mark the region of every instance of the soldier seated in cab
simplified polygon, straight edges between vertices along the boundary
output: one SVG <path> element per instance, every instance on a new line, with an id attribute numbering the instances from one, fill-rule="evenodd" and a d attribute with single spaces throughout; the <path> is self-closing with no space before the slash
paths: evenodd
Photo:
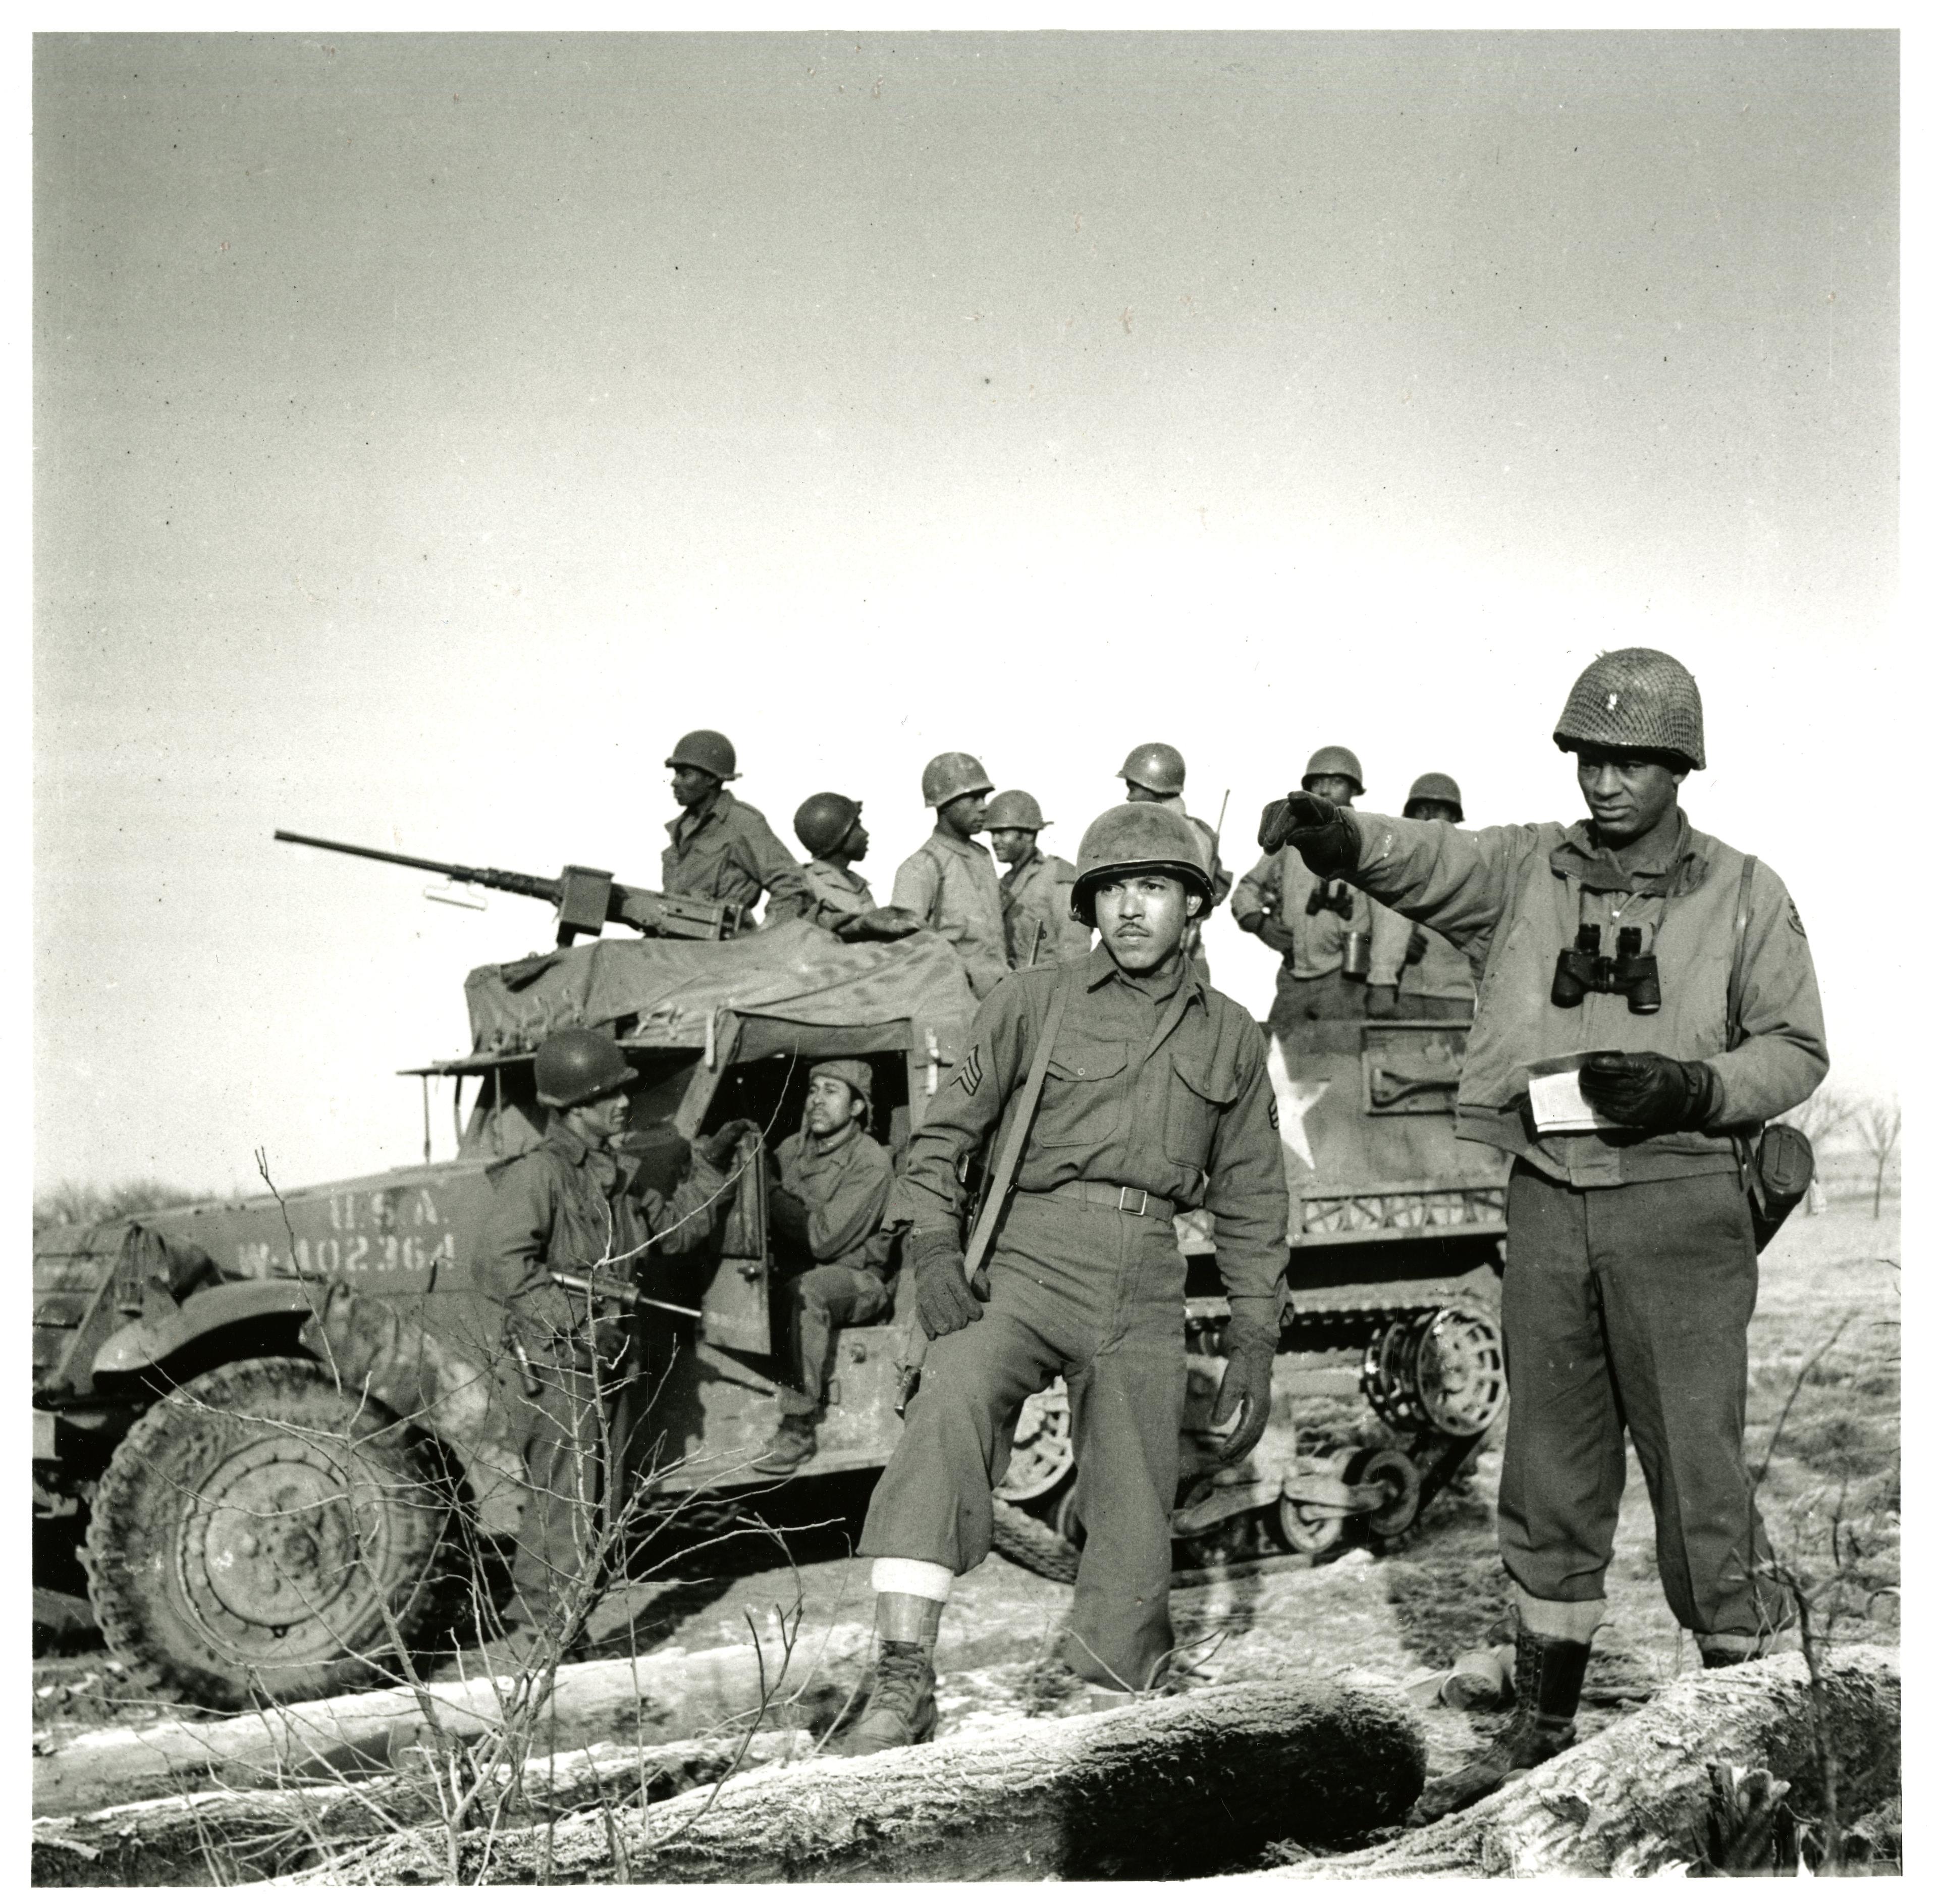
<path id="1" fill-rule="evenodd" d="M 873 1076 L 864 1060 L 841 1058 L 819 1061 L 810 1069 L 808 1097 L 800 1130 L 783 1140 L 778 1153 L 779 1183 L 769 1191 L 770 1227 L 779 1255 L 793 1321 L 791 1378 L 779 1392 L 781 1421 L 774 1437 L 755 1464 L 758 1472 L 791 1474 L 817 1451 L 816 1422 L 824 1410 L 838 1331 L 877 1321 L 889 1312 L 890 1237 L 882 1226 L 894 1175 L 889 1153 L 869 1134 Z"/>

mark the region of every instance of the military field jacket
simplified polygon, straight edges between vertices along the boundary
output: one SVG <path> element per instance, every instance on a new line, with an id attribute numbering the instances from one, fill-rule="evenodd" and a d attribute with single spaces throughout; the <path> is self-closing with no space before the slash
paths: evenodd
<path id="1" fill-rule="evenodd" d="M 812 903 L 800 868 L 773 832 L 762 814 L 722 786 L 700 818 L 685 810 L 666 824 L 670 841 L 662 853 L 662 889 L 669 894 L 737 904 L 751 911 L 764 890 L 773 900 L 772 916 L 776 919 L 793 916 Z"/>
<path id="2" fill-rule="evenodd" d="M 891 903 L 907 909 L 954 946 L 964 965 L 973 993 L 980 999 L 987 996 L 1010 970 L 1001 892 L 992 857 L 986 847 L 961 840 L 940 826 L 896 871 Z"/>
<path id="3" fill-rule="evenodd" d="M 1317 978 L 1341 969 L 1345 938 L 1349 930 L 1370 933 L 1373 909 L 1364 895 L 1338 881 L 1325 882 L 1332 890 L 1342 893 L 1350 908 L 1348 917 L 1329 908 L 1308 914 L 1306 904 L 1318 882 L 1295 849 L 1289 847 L 1265 856 L 1237 884 L 1230 902 L 1234 916 L 1241 919 L 1259 912 L 1291 931 L 1294 947 L 1282 958 L 1298 978 Z"/>
<path id="4" fill-rule="evenodd" d="M 1251 1016 L 1180 965 L 1177 985 L 1161 999 L 1125 978 L 1101 945 L 1076 964 L 1016 972 L 980 1005 L 971 1028 L 970 1046 L 912 1137 L 890 1208 L 891 1221 L 924 1221 L 961 1213 L 957 1162 L 989 1142 L 1021 1088 L 1056 986 L 1068 979 L 1071 992 L 1016 1180 L 1020 1191 L 1042 1192 L 1075 1180 L 1117 1184 L 1214 1212 L 1217 1219 L 1218 1267 L 1235 1309 L 1250 1303 L 1268 1327 L 1274 1285 L 1286 1263 L 1287 1193 L 1263 1037 Z"/>
<path id="5" fill-rule="evenodd" d="M 1069 906 L 1077 870 L 1068 861 L 1037 850 L 1027 861 L 1008 868 L 1000 881 L 1009 960 L 1014 968 L 1024 969 L 1032 964 L 1054 964 L 1089 952 L 1091 930 L 1071 916 Z"/>
<path id="6" fill-rule="evenodd" d="M 643 1267 L 649 1246 L 669 1255 L 685 1254 L 707 1241 L 722 1203 L 723 1176 L 695 1151 L 688 1174 L 669 1196 L 632 1182 L 629 1163 L 603 1149 L 594 1150 L 556 1118 L 538 1148 L 488 1169 L 491 1199 L 473 1250 L 474 1281 L 489 1295 L 554 1327 L 567 1327 L 587 1314 L 587 1299 L 563 1291 L 549 1280 L 553 1269 L 628 1282 Z"/>
<path id="7" fill-rule="evenodd" d="M 1759 861 L 1750 888 L 1742 993 L 1742 1043 L 1727 1050 L 1727 998 L 1744 855 L 1681 821 L 1655 867 L 1624 871 L 1594 842 L 1588 826 L 1548 823 L 1476 829 L 1350 812 L 1361 849 L 1354 882 L 1395 909 L 1438 930 L 1484 967 L 1456 1111 L 1457 1134 L 1520 1155 L 1556 1179 L 1584 1187 L 1734 1169 L 1733 1133 L 1745 1132 L 1803 1101 L 1827 1070 L 1823 1018 L 1812 960 L 1798 912 L 1778 875 Z M 1707 1130 L 1651 1136 L 1610 1131 L 1537 1136 L 1528 1109 L 1528 1065 L 1544 1059 L 1601 1048 L 1651 1051 L 1710 1064 L 1720 1088 Z M 1580 923 L 1599 925 L 1603 950 L 1612 953 L 1618 926 L 1638 926 L 1660 966 L 1660 1011 L 1634 1014 L 1621 994 L 1590 993 L 1579 1006 L 1566 1009 L 1550 1002 L 1557 952 L 1574 942 Z"/>
<path id="8" fill-rule="evenodd" d="M 876 904 L 867 881 L 852 870 L 817 857 L 810 860 L 802 869 L 807 899 L 797 909 L 797 915 L 831 930 L 846 920 L 874 911 Z M 771 922 L 782 916 L 779 905 L 770 901 L 767 916 Z"/>
<path id="9" fill-rule="evenodd" d="M 830 1148 L 804 1132 L 796 1132 L 783 1140 L 777 1152 L 782 1187 L 799 1198 L 806 1209 L 808 1249 L 816 1263 L 831 1263 L 880 1276 L 885 1272 L 889 1240 L 882 1227 L 895 1173 L 889 1153 L 873 1136 L 852 1125 L 847 1136 Z"/>

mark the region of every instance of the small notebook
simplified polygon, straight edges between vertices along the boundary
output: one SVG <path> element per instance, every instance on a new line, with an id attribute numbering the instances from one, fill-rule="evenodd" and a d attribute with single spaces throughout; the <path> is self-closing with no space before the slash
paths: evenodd
<path id="1" fill-rule="evenodd" d="M 1599 1115 L 1585 1100 L 1580 1087 L 1580 1068 L 1587 1054 L 1579 1051 L 1529 1066 L 1530 1104 L 1537 1131 L 1544 1135 L 1588 1132 L 1599 1129 L 1618 1127 L 1615 1121 Z"/>

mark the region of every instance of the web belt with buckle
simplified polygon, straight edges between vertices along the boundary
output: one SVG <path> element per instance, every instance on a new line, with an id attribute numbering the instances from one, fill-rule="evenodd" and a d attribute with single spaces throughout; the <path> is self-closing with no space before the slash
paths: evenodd
<path id="1" fill-rule="evenodd" d="M 1170 1221 L 1177 1206 L 1170 1200 L 1141 1189 L 1107 1183 L 1078 1180 L 1065 1182 L 1046 1191 L 1034 1194 L 1099 1206 L 1135 1216 L 1147 1216 L 1159 1221 Z"/>

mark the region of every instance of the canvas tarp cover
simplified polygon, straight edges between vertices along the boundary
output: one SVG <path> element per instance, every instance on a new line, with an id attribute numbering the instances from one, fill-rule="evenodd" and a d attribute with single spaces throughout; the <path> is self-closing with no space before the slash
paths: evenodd
<path id="1" fill-rule="evenodd" d="M 925 1051 L 931 1033 L 943 1063 L 958 1058 L 975 1007 L 960 959 L 946 941 L 927 930 L 892 944 L 845 944 L 822 928 L 796 920 L 724 942 L 655 938 L 602 939 L 540 957 L 473 970 L 465 984 L 475 1054 L 530 1051 L 555 1030 L 634 1020 L 621 1033 L 661 1044 L 702 1045 L 710 1016 L 720 1010 L 818 1027 L 867 1026 L 910 1020 L 917 1051 Z"/>

